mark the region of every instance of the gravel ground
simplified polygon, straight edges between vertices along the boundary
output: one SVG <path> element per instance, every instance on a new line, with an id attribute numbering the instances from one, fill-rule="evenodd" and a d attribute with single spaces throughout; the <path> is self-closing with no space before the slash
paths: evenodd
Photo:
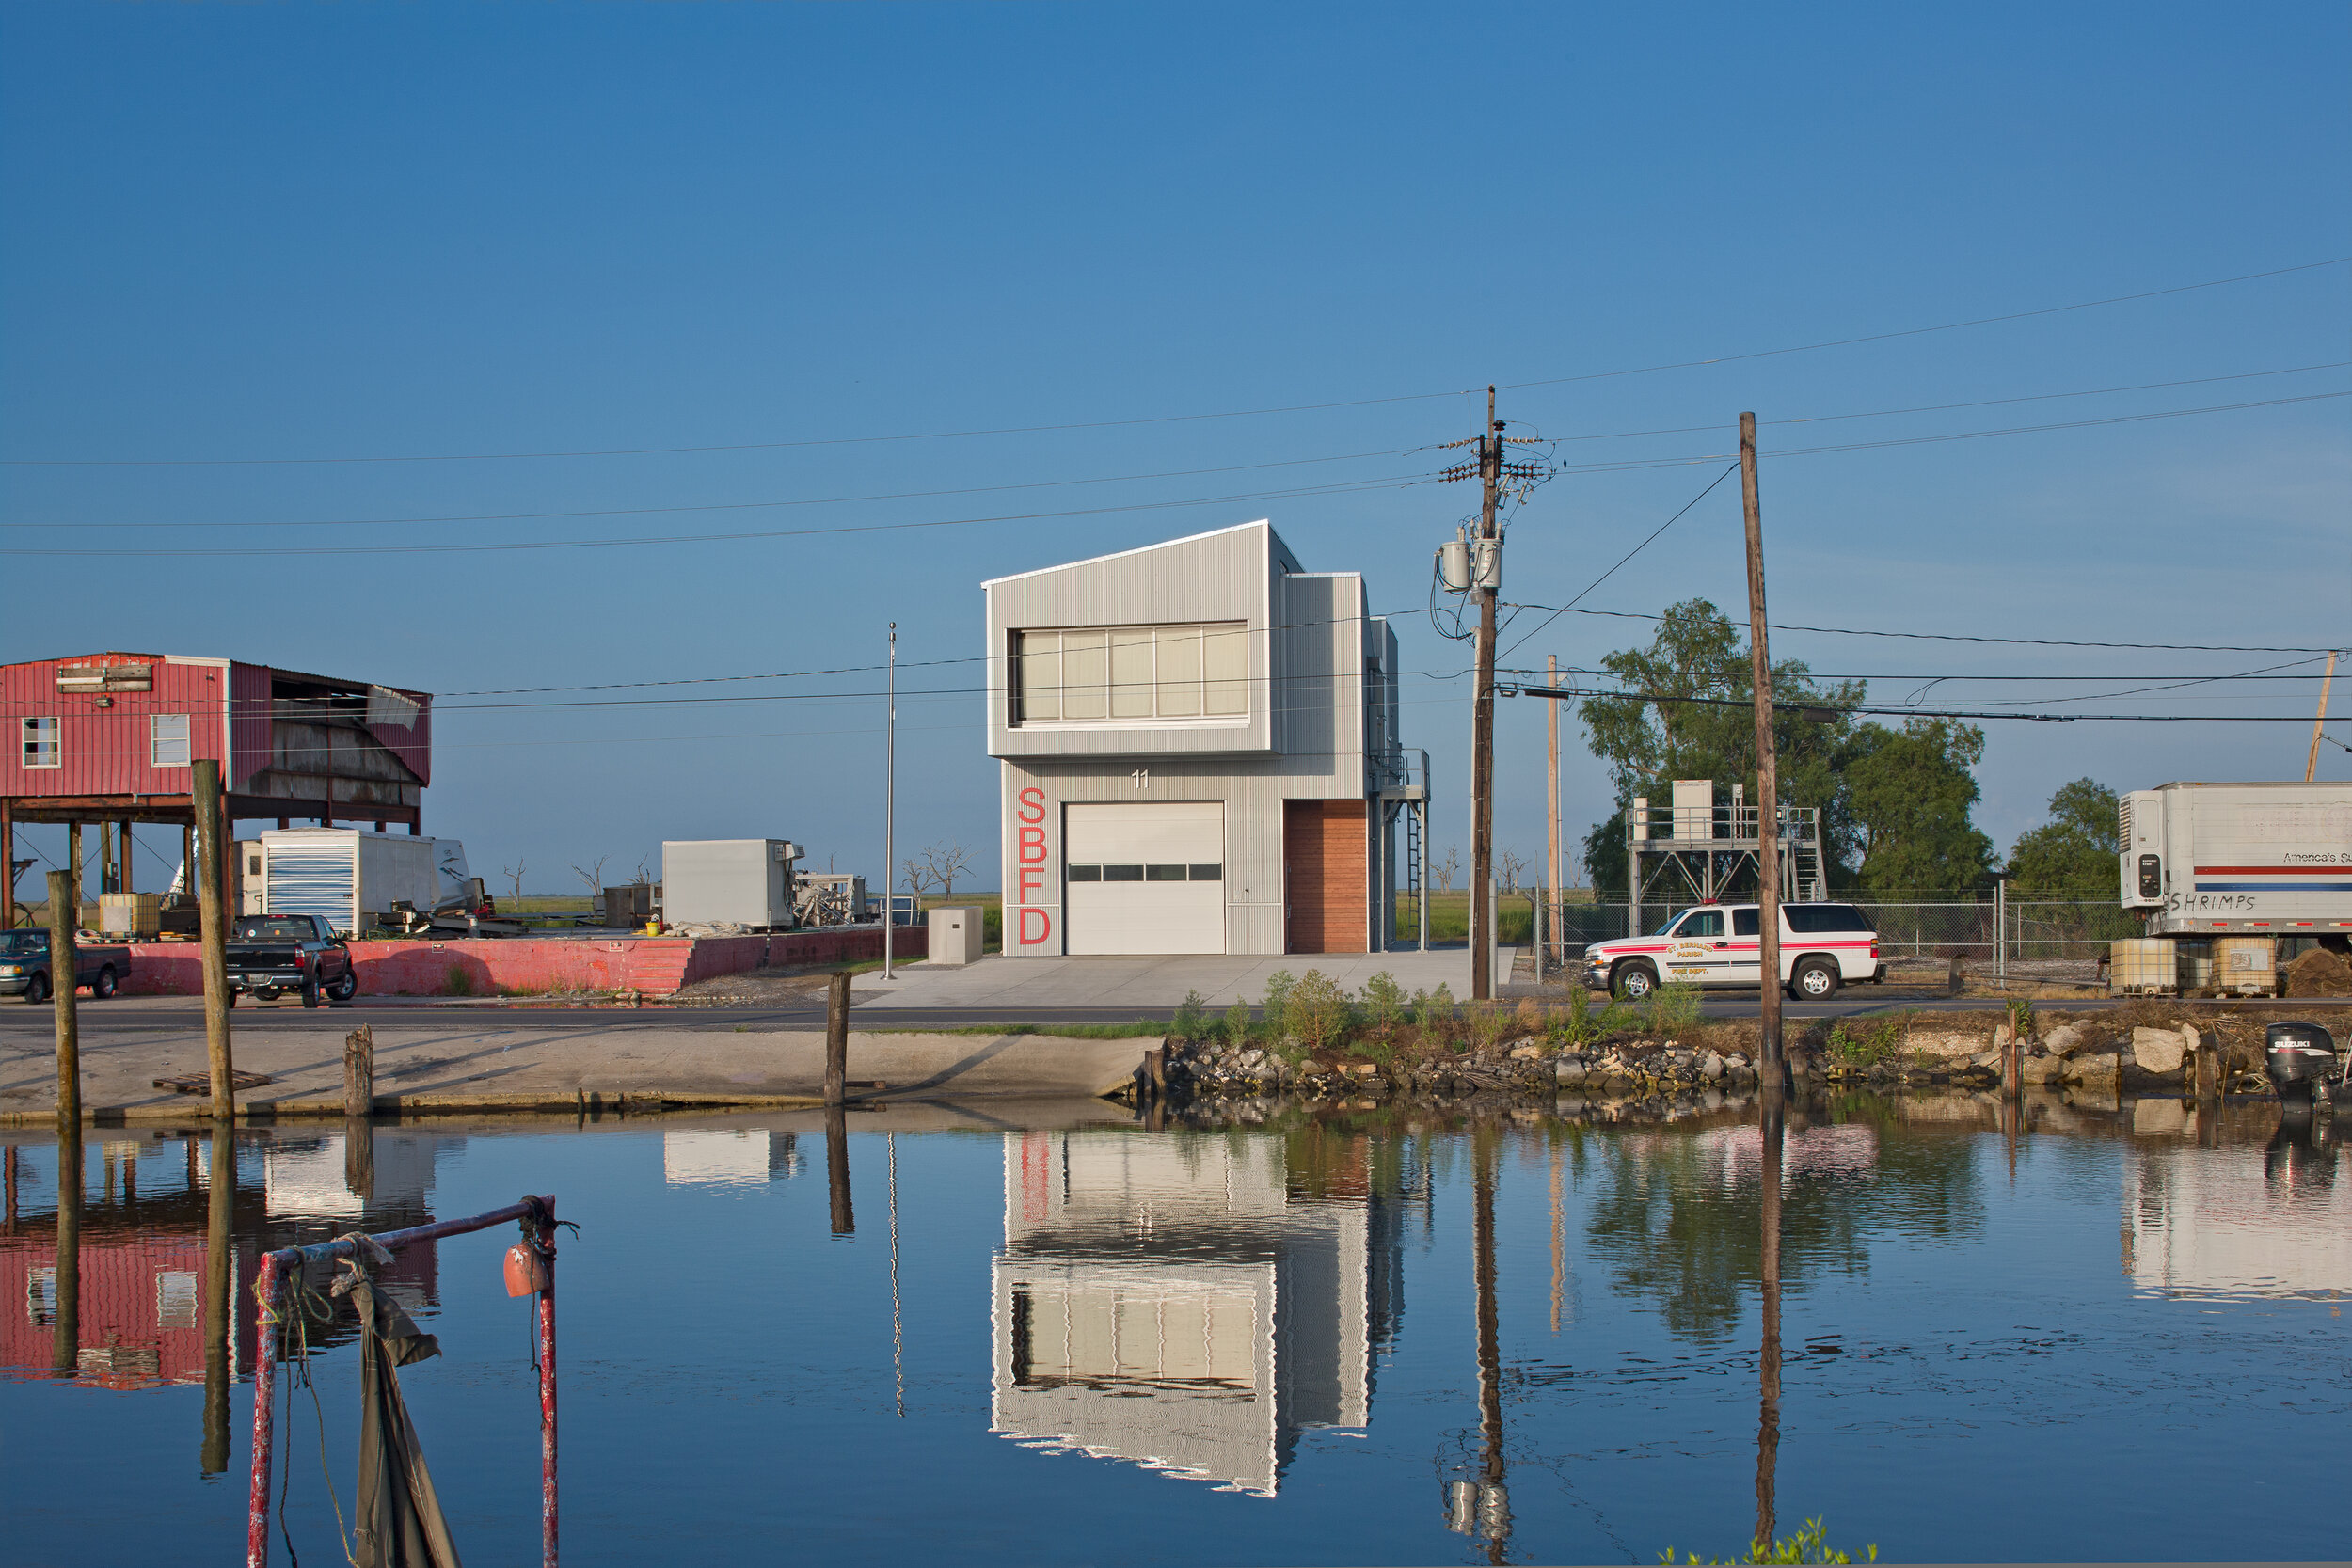
<path id="1" fill-rule="evenodd" d="M 821 999 L 830 977 L 830 970 L 800 968 L 763 968 L 692 983 L 666 1000 L 675 1006 L 724 1006 L 801 1003 Z"/>

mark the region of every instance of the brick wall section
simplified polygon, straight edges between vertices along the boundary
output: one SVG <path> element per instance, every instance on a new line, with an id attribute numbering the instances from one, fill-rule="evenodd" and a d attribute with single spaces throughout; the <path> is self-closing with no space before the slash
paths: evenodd
<path id="1" fill-rule="evenodd" d="M 564 938 L 359 942 L 352 944 L 362 995 L 468 995 L 634 990 L 648 996 L 666 996 L 693 982 L 771 965 L 806 965 L 881 958 L 882 931 L 870 928 L 709 938 L 667 937 Z M 134 943 L 132 974 L 122 989 L 126 994 L 201 994 L 200 959 L 196 942 Z M 923 958 L 929 933 L 921 927 L 901 927 L 896 933 L 893 951 L 901 959 Z"/>
<path id="2" fill-rule="evenodd" d="M 1365 803 L 1359 800 L 1291 800 L 1285 802 L 1284 848 L 1288 929 L 1287 951 L 1294 953 L 1362 953 L 1367 951 L 1367 843 Z"/>

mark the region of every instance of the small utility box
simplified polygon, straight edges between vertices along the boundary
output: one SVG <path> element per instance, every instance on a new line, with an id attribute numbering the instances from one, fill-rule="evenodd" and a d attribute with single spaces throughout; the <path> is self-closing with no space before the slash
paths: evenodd
<path id="1" fill-rule="evenodd" d="M 662 920 L 670 927 L 727 922 L 756 929 L 789 929 L 795 925 L 793 863 L 802 855 L 798 845 L 775 839 L 703 840 L 663 842 Z"/>
<path id="2" fill-rule="evenodd" d="M 937 906 L 928 911 L 928 963 L 963 966 L 982 957 L 984 925 L 982 910 L 978 907 Z"/>

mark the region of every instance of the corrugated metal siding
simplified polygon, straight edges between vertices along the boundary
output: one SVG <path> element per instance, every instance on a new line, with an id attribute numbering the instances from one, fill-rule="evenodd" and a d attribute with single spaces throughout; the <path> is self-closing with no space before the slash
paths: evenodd
<path id="1" fill-rule="evenodd" d="M 432 715 L 430 695 L 405 691 L 401 693 L 418 702 L 420 709 L 416 724 L 408 729 L 381 723 L 369 726 L 369 732 L 416 775 L 421 784 L 430 784 Z"/>
<path id="2" fill-rule="evenodd" d="M 314 842 L 295 835 L 270 834 L 265 840 L 266 911 L 273 914 L 321 916 L 337 931 L 349 934 L 355 929 L 358 891 L 357 841 L 352 835 L 322 836 Z"/>
<path id="3" fill-rule="evenodd" d="M 140 658 L 153 665 L 153 690 L 111 693 L 111 707 L 99 709 L 97 693 L 58 691 L 56 673 L 59 665 L 96 662 L 99 655 L 0 665 L 0 793 L 20 796 L 64 796 L 100 794 L 184 794 L 192 787 L 190 768 L 155 768 L 151 764 L 150 718 L 157 713 L 188 714 L 193 757 L 222 757 L 223 671 L 218 665 Z M 55 715 L 62 721 L 60 767 L 26 770 L 21 765 L 21 718 Z"/>
<path id="4" fill-rule="evenodd" d="M 231 791 L 243 791 L 256 775 L 271 767 L 273 753 L 272 709 L 272 673 L 268 668 L 237 662 L 230 667 L 230 709 L 229 725 L 231 744 L 227 784 Z"/>

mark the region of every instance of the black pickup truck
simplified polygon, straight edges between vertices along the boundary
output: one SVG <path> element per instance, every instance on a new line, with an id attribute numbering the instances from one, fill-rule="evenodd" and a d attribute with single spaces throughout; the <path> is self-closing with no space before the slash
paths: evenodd
<path id="1" fill-rule="evenodd" d="M 225 953 L 231 1006 L 241 992 L 267 1002 L 287 991 L 299 991 L 305 1007 L 316 1007 L 322 1000 L 339 1004 L 348 1002 L 358 991 L 356 968 L 347 945 L 320 917 L 308 915 L 247 915 L 235 920 Z"/>
<path id="2" fill-rule="evenodd" d="M 47 929 L 19 929 L 0 931 L 0 995 L 22 994 L 28 1004 L 40 1004 L 53 996 L 55 985 L 50 959 L 50 937 Z M 131 973 L 130 948 L 119 944 L 75 944 L 75 986 L 88 986 L 94 998 L 102 1000 L 115 996 L 119 982 Z"/>

